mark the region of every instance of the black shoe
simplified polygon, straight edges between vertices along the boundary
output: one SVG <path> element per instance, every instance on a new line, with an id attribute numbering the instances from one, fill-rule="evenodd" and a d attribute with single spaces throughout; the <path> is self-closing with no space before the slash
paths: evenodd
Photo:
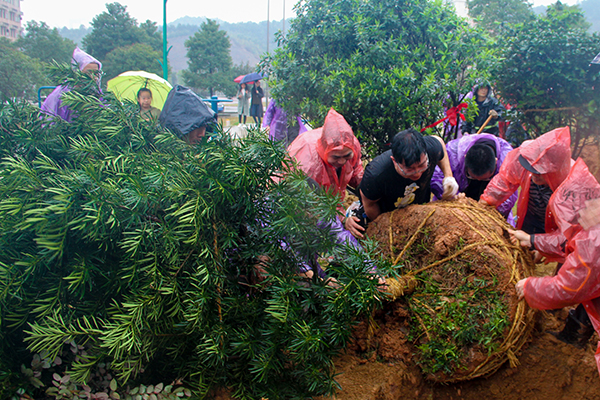
<path id="1" fill-rule="evenodd" d="M 586 323 L 582 323 L 576 318 L 573 310 L 571 310 L 567 316 L 563 330 L 559 332 L 548 332 L 561 341 L 568 344 L 578 347 L 583 348 L 587 343 L 593 334 L 594 333 L 594 329 L 590 322 Z"/>

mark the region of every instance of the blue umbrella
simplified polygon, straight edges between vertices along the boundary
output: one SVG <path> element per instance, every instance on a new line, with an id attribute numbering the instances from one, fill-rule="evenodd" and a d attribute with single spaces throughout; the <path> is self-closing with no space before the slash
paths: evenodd
<path id="1" fill-rule="evenodd" d="M 252 83 L 255 81 L 257 81 L 263 79 L 262 75 L 259 73 L 253 72 L 255 73 L 251 73 L 244 76 L 240 82 L 241 83 Z"/>

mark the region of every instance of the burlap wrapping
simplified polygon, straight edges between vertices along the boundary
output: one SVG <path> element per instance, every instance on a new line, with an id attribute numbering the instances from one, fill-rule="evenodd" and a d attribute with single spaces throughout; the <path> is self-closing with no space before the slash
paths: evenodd
<path id="1" fill-rule="evenodd" d="M 508 360 L 513 367 L 518 363 L 516 355 L 532 331 L 534 312 L 522 301 L 517 301 L 514 284 L 520 279 L 531 275 L 534 268 L 530 255 L 520 247 L 511 243 L 506 229 L 510 227 L 500 214 L 488 207 L 483 207 L 469 198 L 450 202 L 435 202 L 424 205 L 415 205 L 382 215 L 368 226 L 367 236 L 378 241 L 382 252 L 397 268 L 399 279 L 388 279 L 390 296 L 406 302 L 411 318 L 412 342 L 416 349 L 417 363 L 421 365 L 428 379 L 445 383 L 462 381 L 492 374 Z M 440 343 L 444 346 L 450 343 L 450 349 L 435 351 L 457 352 L 451 355 L 454 361 L 444 363 L 446 355 L 432 358 L 428 350 Z"/>

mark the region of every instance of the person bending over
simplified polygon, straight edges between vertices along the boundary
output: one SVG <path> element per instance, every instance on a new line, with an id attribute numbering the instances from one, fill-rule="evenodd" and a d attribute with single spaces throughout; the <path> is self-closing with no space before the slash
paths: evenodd
<path id="1" fill-rule="evenodd" d="M 442 199 L 453 199 L 458 189 L 458 185 L 452 174 L 443 140 L 436 136 L 424 136 L 412 128 L 400 132 L 393 137 L 391 149 L 376 157 L 366 168 L 360 187 L 361 201 L 368 220 L 375 220 L 380 214 L 413 204 L 423 204 L 429 202 L 431 197 L 431 190 L 430 183 L 436 166 L 440 167 L 444 177 L 442 181 L 443 191 Z"/>

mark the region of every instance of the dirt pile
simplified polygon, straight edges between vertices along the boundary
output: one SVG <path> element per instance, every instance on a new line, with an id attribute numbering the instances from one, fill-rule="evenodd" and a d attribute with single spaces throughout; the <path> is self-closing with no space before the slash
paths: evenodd
<path id="1" fill-rule="evenodd" d="M 560 342 L 548 332 L 562 329 L 562 323 L 568 310 L 564 309 L 556 313 L 542 312 L 537 313 L 534 331 L 529 342 L 517 353 L 519 363 L 512 368 L 507 362 L 495 373 L 489 377 L 451 384 L 439 384 L 425 379 L 411 354 L 404 354 L 403 359 L 385 360 L 373 352 L 369 353 L 355 352 L 356 348 L 349 349 L 335 361 L 338 383 L 342 386 L 335 398 L 341 400 L 477 400 L 485 399 L 494 400 L 569 400 L 600 399 L 600 380 L 594 357 L 598 339 L 596 334 L 586 347 L 582 349 Z M 395 339 L 391 334 L 386 345 L 390 348 Z M 316 400 L 328 400 L 327 396 Z"/>
<path id="2" fill-rule="evenodd" d="M 530 257 L 510 242 L 505 221 L 497 212 L 483 207 L 468 198 L 460 201 L 431 203 L 424 205 L 415 205 L 381 216 L 368 227 L 367 235 L 379 242 L 384 257 L 396 266 L 399 275 L 415 277 L 418 283 L 413 293 L 400 297 L 371 319 L 360 324 L 355 333 L 355 350 L 358 354 L 374 351 L 374 355 L 384 360 L 408 362 L 407 356 L 412 356 L 428 379 L 445 383 L 467 380 L 493 373 L 508 359 L 514 366 L 517 361 L 515 354 L 525 342 L 531 330 L 534 312 L 523 302 L 517 302 L 514 285 L 522 277 L 531 275 L 533 267 Z"/>

